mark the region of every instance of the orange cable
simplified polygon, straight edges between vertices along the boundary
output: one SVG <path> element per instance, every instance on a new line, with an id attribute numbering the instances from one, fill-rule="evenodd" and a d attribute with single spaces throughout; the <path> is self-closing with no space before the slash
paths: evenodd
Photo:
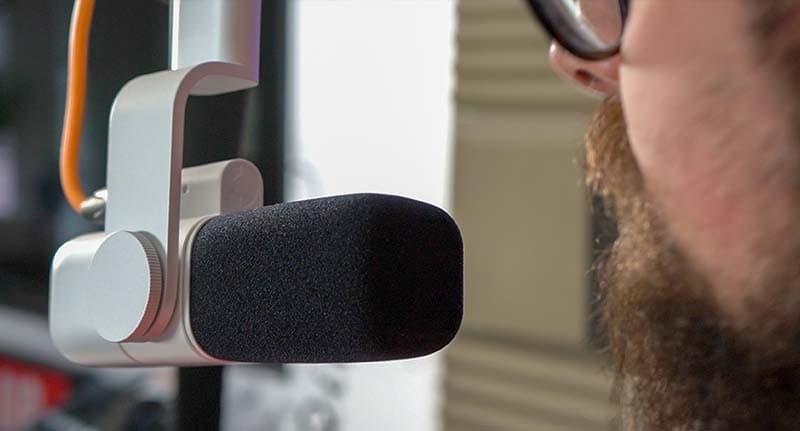
<path id="1" fill-rule="evenodd" d="M 71 23 L 69 42 L 67 87 L 66 102 L 59 163 L 61 184 L 65 196 L 70 205 L 76 212 L 80 213 L 81 204 L 86 198 L 79 178 L 79 150 L 83 124 L 86 96 L 89 41 L 91 23 L 95 4 L 95 0 L 75 0 Z"/>

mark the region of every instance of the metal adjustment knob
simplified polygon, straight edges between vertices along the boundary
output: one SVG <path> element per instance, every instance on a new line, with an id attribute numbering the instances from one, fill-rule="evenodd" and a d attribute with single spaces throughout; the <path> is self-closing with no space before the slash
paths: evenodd
<path id="1" fill-rule="evenodd" d="M 145 336 L 152 325 L 159 310 L 163 288 L 162 267 L 158 251 L 146 234 L 118 231 L 107 236 L 97 250 L 91 262 L 89 270 L 88 302 L 90 314 L 96 330 L 101 337 L 111 342 L 128 342 L 145 341 Z"/>

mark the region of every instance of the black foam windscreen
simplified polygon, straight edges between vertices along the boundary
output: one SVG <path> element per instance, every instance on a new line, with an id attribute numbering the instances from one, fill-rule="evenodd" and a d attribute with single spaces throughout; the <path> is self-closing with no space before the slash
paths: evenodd
<path id="1" fill-rule="evenodd" d="M 191 250 L 190 321 L 194 338 L 205 352 L 217 358 L 232 361 L 272 363 L 327 363 L 381 361 L 422 356 L 435 352 L 449 343 L 458 331 L 463 313 L 463 245 L 458 227 L 448 214 L 435 206 L 402 197 L 374 194 L 354 194 L 275 205 L 211 219 L 197 233 Z"/>

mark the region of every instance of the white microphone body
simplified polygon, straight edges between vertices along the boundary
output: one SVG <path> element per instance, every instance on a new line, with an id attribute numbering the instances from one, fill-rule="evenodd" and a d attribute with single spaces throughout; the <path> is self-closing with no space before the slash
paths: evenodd
<path id="1" fill-rule="evenodd" d="M 124 279 L 117 279 L 114 284 L 99 287 L 92 283 L 90 269 L 97 252 L 109 235 L 101 232 L 87 234 L 63 244 L 55 254 L 51 273 L 50 308 L 50 331 L 55 345 L 64 356 L 73 362 L 93 366 L 215 365 L 226 362 L 207 355 L 194 339 L 190 323 L 188 305 L 191 253 L 191 246 L 194 235 L 204 222 L 215 216 L 261 207 L 263 203 L 263 182 L 258 169 L 247 160 L 237 159 L 182 170 L 181 216 L 179 230 L 179 267 L 177 299 L 173 310 L 162 310 L 172 314 L 167 326 L 157 338 L 143 342 L 121 342 L 116 339 L 105 339 L 98 331 L 96 314 L 102 310 L 104 304 L 91 295 L 94 288 L 111 288 L 113 294 L 125 289 Z M 118 321 L 104 323 L 108 325 L 123 326 L 131 324 L 120 314 Z M 132 304 L 106 304 L 110 308 L 126 308 Z"/>

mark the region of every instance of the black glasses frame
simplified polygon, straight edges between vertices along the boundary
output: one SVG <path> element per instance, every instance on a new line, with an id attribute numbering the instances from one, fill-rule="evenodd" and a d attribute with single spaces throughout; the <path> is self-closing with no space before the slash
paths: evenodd
<path id="1" fill-rule="evenodd" d="M 530 7 L 542 25 L 554 40 L 574 55 L 584 59 L 594 61 L 606 59 L 615 55 L 619 52 L 620 46 L 619 42 L 613 46 L 606 46 L 597 42 L 596 38 L 582 33 L 580 28 L 576 28 L 575 23 L 568 22 L 565 17 L 567 13 L 561 0 L 527 0 Z M 624 30 L 624 28 L 628 13 L 630 0 L 618 0 Z"/>

